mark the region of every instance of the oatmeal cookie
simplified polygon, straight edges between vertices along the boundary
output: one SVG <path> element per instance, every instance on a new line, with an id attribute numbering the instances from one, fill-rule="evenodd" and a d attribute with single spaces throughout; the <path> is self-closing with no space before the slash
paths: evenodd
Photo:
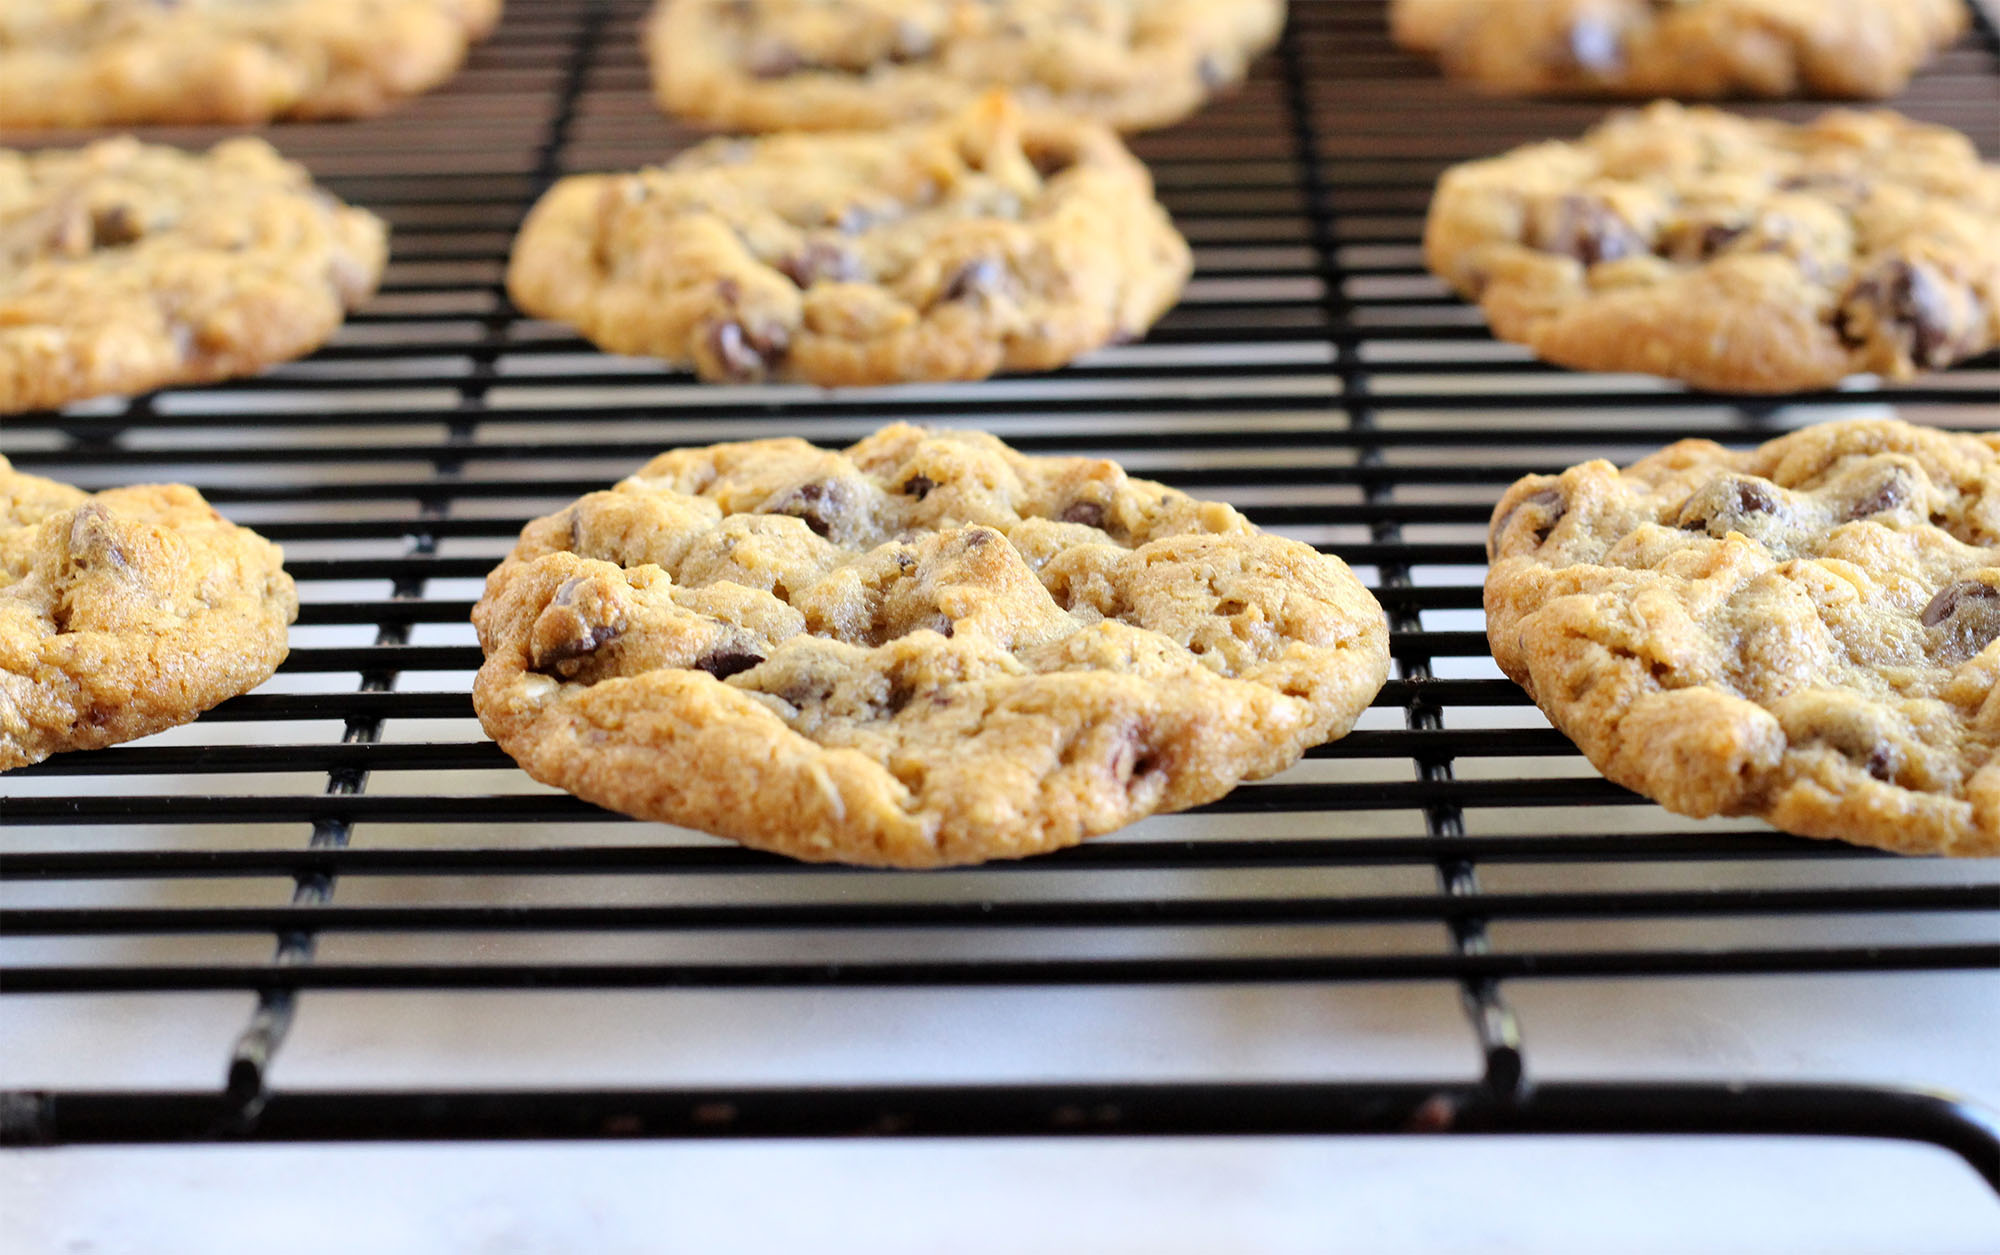
<path id="1" fill-rule="evenodd" d="M 1953 435 L 1891 421 L 1854 421 L 1810 427 L 1740 454 L 1702 440 L 1682 441 L 1622 471 L 1601 460 L 1516 483 L 1493 513 L 1485 606 L 1494 657 L 1603 774 L 1685 815 L 1755 815 L 1790 833 L 1851 841 L 1906 853 L 2000 855 L 2000 434 Z"/>
<path id="2" fill-rule="evenodd" d="M 1195 111 L 1210 94 L 1243 78 L 1249 60 L 1275 42 L 1284 21 L 1284 0 L 659 0 L 646 33 L 656 95 L 665 110 L 733 130 L 868 129 L 946 116 L 991 87 L 1008 88 L 1031 106 L 1098 120 L 1127 131 L 1167 125 Z"/>
<path id="3" fill-rule="evenodd" d="M 989 435 L 891 426 L 839 454 L 786 438 L 666 453 L 620 484 L 529 525 L 472 614 L 487 657 L 473 692 L 485 728 L 532 776 L 629 815 L 692 826 L 802 859 L 910 867 L 963 864 L 1063 847 L 1154 813 L 1197 805 L 1292 764 L 1307 747 L 1344 734 L 1384 682 L 1388 660 L 1384 613 L 1339 560 L 1260 531 L 1226 505 L 1194 500 L 1095 459 L 1022 457 Z"/>
<path id="4" fill-rule="evenodd" d="M 1964 0 L 1393 0 L 1389 18 L 1396 41 L 1408 50 L 1438 56 L 1446 73 L 1494 91 L 1518 94 L 1589 94 L 1710 98 L 1725 96 L 1887 98 L 1900 92 L 1918 67 L 1964 32 L 1968 19 Z"/>
<path id="5" fill-rule="evenodd" d="M 308 175 L 257 139 L 227 140 L 203 156 L 117 138 L 76 150 L 0 151 L 0 413 L 55 407 L 76 399 L 241 376 L 312 351 L 334 334 L 348 310 L 373 293 L 387 258 L 386 230 L 380 221 L 315 189 Z"/>
<path id="6" fill-rule="evenodd" d="M 603 349 L 690 365 L 708 381 L 787 379 L 832 386 L 982 378 L 997 370 L 1051 369 L 1107 342 L 1139 335 L 1176 300 L 1191 270 L 1190 250 L 1153 197 L 1149 176 L 1113 133 L 1097 124 L 1025 112 L 996 94 L 949 121 L 884 132 L 780 135 L 755 141 L 713 140 L 663 166 L 632 174 L 576 176 L 559 182 L 534 209 L 514 245 L 508 289 L 523 311 L 571 324 Z"/>
<path id="7" fill-rule="evenodd" d="M 1899 379 L 1975 356 L 2000 343 L 2000 166 L 1982 163 L 1964 135 L 1885 112 L 1833 111 L 1802 127 L 1660 102 L 1640 112 L 1621 113 L 1577 142 L 1535 144 L 1446 173 L 1430 209 L 1424 248 L 1431 269 L 1483 308 L 1496 336 L 1528 345 L 1545 360 L 1580 369 L 1651 372 L 1722 392 L 1773 393 L 1826 387 L 1857 371 Z"/>
<path id="8" fill-rule="evenodd" d="M 498 0 L 0 0 L 0 127 L 93 127 L 155 123 L 257 123 L 276 118 L 355 117 L 376 114 L 402 98 L 435 88 L 458 68 L 470 43 L 486 36 L 500 16 Z"/>
<path id="9" fill-rule="evenodd" d="M 130 486 L 93 494 L 15 471 L 0 457 L 0 771 L 29 764 L 62 750 L 100 748 L 176 726 L 268 679 L 287 653 L 286 630 L 298 611 L 295 592 L 278 547 L 220 517 L 192 488 L 181 485 Z"/>

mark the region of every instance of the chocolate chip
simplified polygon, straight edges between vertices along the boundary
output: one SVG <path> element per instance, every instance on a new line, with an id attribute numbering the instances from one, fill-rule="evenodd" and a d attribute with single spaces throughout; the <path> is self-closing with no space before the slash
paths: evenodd
<path id="1" fill-rule="evenodd" d="M 901 489 L 902 493 L 913 496 L 921 502 L 938 485 L 935 481 L 924 475 L 919 474 L 913 476 L 902 484 Z"/>
<path id="2" fill-rule="evenodd" d="M 1073 149 L 1063 146 L 1036 144 L 1025 145 L 1025 153 L 1041 178 L 1046 180 L 1051 178 L 1074 165 L 1078 156 Z"/>
<path id="3" fill-rule="evenodd" d="M 1955 664 L 1976 655 L 2000 635 L 2000 588 L 1974 578 L 1951 584 L 1940 590 L 1921 612 L 1920 621 L 1926 627 L 1937 629 L 1940 635 L 1933 652 L 1943 662 Z"/>
<path id="4" fill-rule="evenodd" d="M 1947 293 L 1929 267 L 1899 258 L 1890 260 L 1856 284 L 1843 304 L 1842 335 L 1851 344 L 1866 343 L 1866 328 L 1854 326 L 1854 305 L 1871 314 L 1876 329 L 1894 337 L 1900 350 L 1918 365 L 1933 368 L 1949 365 L 1956 340 Z"/>
<path id="5" fill-rule="evenodd" d="M 1863 199 L 1869 190 L 1869 183 L 1859 176 L 1842 172 L 1819 171 L 1796 174 L 1781 180 L 1777 187 L 1784 191 L 1802 191 L 1846 199 Z"/>
<path id="6" fill-rule="evenodd" d="M 1096 528 L 1102 528 L 1105 518 L 1105 511 L 1102 505 L 1091 502 L 1077 502 L 1064 509 L 1060 516 L 1061 521 Z"/>
<path id="7" fill-rule="evenodd" d="M 999 261 L 988 258 L 966 262 L 960 265 L 946 281 L 940 298 L 945 301 L 955 301 L 969 299 L 984 299 L 999 292 L 1007 280 L 1007 270 Z"/>
<path id="8" fill-rule="evenodd" d="M 725 647 L 710 652 L 697 659 L 693 664 L 694 668 L 704 671 L 720 680 L 758 666 L 764 661 L 763 655 L 750 651 Z"/>
<path id="9" fill-rule="evenodd" d="M 800 50 L 785 41 L 769 37 L 763 37 L 754 41 L 746 51 L 744 65 L 752 76 L 761 79 L 781 78 L 796 72 L 805 65 L 805 59 Z"/>
<path id="10" fill-rule="evenodd" d="M 1576 66 L 1596 75 L 1610 75 L 1619 70 L 1623 63 L 1623 52 L 1618 30 L 1600 18 L 1587 16 L 1572 22 L 1565 51 Z"/>
<path id="11" fill-rule="evenodd" d="M 1651 251 L 1649 241 L 1604 202 L 1586 196 L 1573 194 L 1561 197 L 1544 217 L 1537 239 L 1537 247 L 1574 257 L 1587 266 L 1645 254 Z"/>
<path id="12" fill-rule="evenodd" d="M 72 517 L 67 540 L 72 567 L 79 571 L 88 571 L 100 565 L 119 572 L 129 569 L 129 558 L 118 542 L 115 526 L 109 513 L 102 505 L 91 502 L 78 507 Z"/>
<path id="13" fill-rule="evenodd" d="M 1218 57 L 1213 54 L 1206 54 L 1197 61 L 1197 74 L 1203 86 L 1211 90 L 1221 86 L 1229 77 L 1227 69 Z"/>
<path id="14" fill-rule="evenodd" d="M 732 320 L 715 324 L 708 333 L 708 347 L 725 378 L 734 381 L 745 381 L 759 378 L 766 374 L 772 361 L 782 356 L 788 344 L 788 337 L 780 330 L 768 331 L 760 335 L 751 333 L 742 322 Z"/>
<path id="15" fill-rule="evenodd" d="M 102 248 L 125 246 L 135 242 L 143 237 L 143 224 L 138 214 L 124 204 L 96 209 L 91 215 L 93 247 Z"/>
<path id="16" fill-rule="evenodd" d="M 847 481 L 834 479 L 810 481 L 796 486 L 763 507 L 769 512 L 799 518 L 816 534 L 822 537 L 830 537 L 839 525 L 855 512 L 857 504 L 855 491 Z"/>
<path id="17" fill-rule="evenodd" d="M 899 19 L 895 25 L 894 37 L 888 56 L 891 63 L 904 64 L 927 57 L 935 50 L 936 42 L 935 36 L 920 24 L 908 19 Z"/>
<path id="18" fill-rule="evenodd" d="M 1886 782 L 1893 782 L 1895 756 L 1891 747 L 1886 744 L 1878 744 L 1868 754 L 1863 764 L 1866 771 L 1875 779 Z"/>
<path id="19" fill-rule="evenodd" d="M 1693 264 L 1712 259 L 1745 234 L 1748 228 L 1741 224 L 1695 221 L 1683 223 L 1670 230 L 1664 243 L 1664 253 L 1673 260 L 1682 264 Z"/>
<path id="20" fill-rule="evenodd" d="M 575 672 L 576 668 L 564 668 L 561 664 L 569 663 L 592 653 L 618 639 L 626 631 L 622 624 L 589 625 L 582 633 L 559 642 L 535 655 L 533 669 L 540 673 L 562 678 Z"/>
<path id="21" fill-rule="evenodd" d="M 1848 510 L 1845 516 L 1847 520 L 1856 520 L 1899 509 L 1909 504 L 1915 494 L 1915 487 L 1909 472 L 1900 467 L 1891 467 L 1876 485 L 1863 493 Z"/>
<path id="22" fill-rule="evenodd" d="M 1567 512 L 1567 499 L 1558 489 L 1552 487 L 1538 490 L 1516 502 L 1492 529 L 1492 536 L 1496 538 L 1503 536 L 1523 508 L 1534 507 L 1546 516 L 1533 530 L 1533 543 L 1538 547 L 1544 543 Z"/>
<path id="23" fill-rule="evenodd" d="M 843 245 L 823 240 L 810 240 L 795 253 L 779 261 L 777 268 L 801 288 L 808 288 L 821 281 L 840 282 L 865 278 L 865 271 L 860 259 L 851 249 Z"/>
<path id="24" fill-rule="evenodd" d="M 1687 498 L 1677 516 L 1676 525 L 1684 530 L 1703 531 L 1719 538 L 1733 531 L 1744 531 L 1750 520 L 1777 514 L 1781 505 L 1781 499 L 1774 488 L 1764 481 L 1748 477 L 1723 479 L 1705 485 Z"/>

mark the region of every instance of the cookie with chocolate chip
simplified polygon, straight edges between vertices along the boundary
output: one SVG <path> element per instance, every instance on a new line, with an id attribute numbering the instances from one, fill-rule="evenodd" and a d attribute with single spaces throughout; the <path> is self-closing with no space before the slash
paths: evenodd
<path id="1" fill-rule="evenodd" d="M 1851 421 L 1806 428 L 1742 453 L 1703 440 L 1682 441 L 1621 471 L 1602 460 L 1514 484 L 1493 513 L 1484 604 L 1493 656 L 1604 775 L 1686 815 L 1753 815 L 1794 834 L 1844 840 L 1906 853 L 2000 855 L 2000 434 L 1956 435 L 1892 421 Z"/>
<path id="2" fill-rule="evenodd" d="M 571 324 L 603 349 L 689 365 L 709 381 L 797 380 L 828 386 L 983 378 L 997 370 L 1053 369 L 1100 345 L 1140 335 L 1176 300 L 1191 270 L 1190 250 L 1153 197 L 1150 177 L 1112 132 L 1095 123 L 1023 111 L 1005 96 L 994 94 L 946 123 L 855 134 L 799 134 L 705 143 L 666 165 L 632 174 L 575 176 L 559 182 L 534 209 L 514 245 L 508 288 L 523 311 Z"/>
<path id="3" fill-rule="evenodd" d="M 1397 43 L 1409 50 L 1438 57 L 1445 72 L 1489 90 L 1512 94 L 1595 94 L 1634 97 L 1715 98 L 1723 96 L 1885 98 L 1899 94 L 1915 70 L 1962 34 L 1968 21 L 1965 0 L 1392 0 L 1389 19 Z"/>
<path id="4" fill-rule="evenodd" d="M 94 494 L 16 471 L 0 457 L 0 771 L 36 762 L 58 751 L 104 747 L 176 726 L 267 679 L 287 654 L 286 629 L 297 613 L 297 599 L 278 547 L 220 517 L 191 487 L 173 485 L 118 488 Z"/>
<path id="5" fill-rule="evenodd" d="M 732 130 L 867 129 L 946 117 L 991 88 L 1007 88 L 1032 107 L 1099 120 L 1125 131 L 1163 126 L 1187 116 L 1215 92 L 1242 79 L 1249 61 L 1275 41 L 1285 18 L 1281 0 L 659 0 L 646 31 L 656 96 L 667 111 Z"/>
<path id="6" fill-rule="evenodd" d="M 387 257 L 386 230 L 379 220 L 316 189 L 307 173 L 257 139 L 231 139 L 200 155 L 120 138 L 76 150 L 0 151 L 0 413 L 56 407 L 73 400 L 246 375 L 312 351 L 332 335 L 349 311 L 374 291 Z"/>
<path id="7" fill-rule="evenodd" d="M 440 84 L 457 69 L 472 42 L 484 37 L 499 20 L 500 0 L 0 0 L 0 127 L 94 127 L 156 123 L 259 123 L 275 118 L 365 117 Z"/>
<path id="8" fill-rule="evenodd" d="M 1888 112 L 1833 111 L 1802 127 L 1660 102 L 1640 112 L 1620 113 L 1576 142 L 1537 144 L 1450 170 L 1440 182 L 1426 225 L 1425 252 L 1431 269 L 1483 309 L 1496 336 L 1528 345 L 1543 359 L 1573 368 L 1662 374 L 1717 392 L 1774 393 L 1827 387 L 1858 371 L 1899 380 L 1976 356 L 2000 343 L 2000 166 L 1982 162 L 1967 138 L 1948 128 L 1918 124 Z"/>
<path id="9" fill-rule="evenodd" d="M 484 727 L 533 777 L 629 815 L 694 827 L 802 859 L 906 867 L 964 864 L 1064 847 L 1152 814 L 1196 805 L 1291 765 L 1307 747 L 1344 734 L 1382 685 L 1389 658 L 1382 610 L 1340 560 L 1258 530 L 1233 509 L 1130 477 L 1106 460 L 1023 457 L 989 435 L 895 425 L 837 453 L 788 438 L 668 452 L 616 486 L 530 524 L 472 613 L 486 657 L 473 691 Z"/>

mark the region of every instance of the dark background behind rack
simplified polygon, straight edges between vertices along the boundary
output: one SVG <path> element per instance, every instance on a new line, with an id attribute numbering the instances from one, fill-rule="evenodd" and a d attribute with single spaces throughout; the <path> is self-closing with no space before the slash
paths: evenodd
<path id="1" fill-rule="evenodd" d="M 1999 963 L 2000 869 L 1908 859 L 1666 815 L 1601 780 L 1490 665 L 1479 623 L 1483 522 L 1507 481 L 1594 455 L 1626 460 L 1689 433 L 1746 443 L 1808 421 L 1887 412 L 1942 426 L 1994 427 L 1995 357 L 1903 386 L 1744 406 L 1639 378 L 1555 372 L 1500 344 L 1423 270 L 1417 244 L 1431 183 L 1445 164 L 1589 126 L 1600 105 L 1479 101 L 1389 45 L 1376 0 L 1298 0 L 1285 42 L 1241 91 L 1180 127 L 1134 140 L 1199 260 L 1189 297 L 1147 338 L 1060 373 L 967 386 L 830 394 L 785 387 L 713 389 L 651 364 L 600 357 L 564 329 L 519 318 L 499 286 L 510 235 L 537 194 L 562 173 L 654 162 L 698 136 L 656 114 L 636 42 L 639 0 L 511 0 L 504 25 L 451 86 L 379 121 L 274 127 L 273 139 L 339 194 L 390 219 L 396 249 L 382 294 L 320 355 L 253 381 L 6 420 L 0 446 L 21 468 L 92 487 L 176 477 L 285 546 L 305 602 L 290 658 L 274 685 L 148 743 L 56 760 L 6 776 L 0 984 L 16 1042 L 99 1031 L 107 995 L 148 994 L 122 1026 L 218 1045 L 204 1081 L 19 1087 L 0 1100 L 6 1142 L 774 1134 L 1511 1131 L 1844 1132 L 1947 1144 L 2000 1186 L 1993 1117 L 1946 1097 L 1872 1087 L 1723 1086 L 1704 1073 L 1642 1084 L 1538 1082 L 1532 991 L 1552 980 L 1588 981 L 1610 1016 L 1670 1003 L 1668 976 L 1989 972 Z M 1393 618 L 1398 673 L 1355 735 L 1216 805 L 1032 863 L 917 877 L 798 867 L 685 833 L 627 822 L 528 783 L 477 730 L 465 688 L 478 654 L 464 621 L 478 583 L 522 524 L 673 445 L 788 433 L 839 444 L 891 418 L 984 425 L 1027 451 L 1102 453 L 1342 555 L 1373 585 Z M 295 1015 L 397 991 L 509 991 L 516 1016 L 562 991 L 805 988 L 1382 986 L 1460 999 L 1476 1053 L 1452 1074 L 1289 1075 L 1233 1084 L 1103 1068 L 1067 1087 L 942 1070 L 833 1087 L 782 1076 L 740 1087 L 625 1087 L 552 1095 L 519 1076 L 417 1089 L 291 1090 L 272 1079 Z M 2000 150 L 2000 39 L 1987 24 L 1918 79 L 1898 107 Z M 149 137 L 205 145 L 214 131 L 159 128 Z M 1800 119 L 1817 105 L 1756 106 Z"/>

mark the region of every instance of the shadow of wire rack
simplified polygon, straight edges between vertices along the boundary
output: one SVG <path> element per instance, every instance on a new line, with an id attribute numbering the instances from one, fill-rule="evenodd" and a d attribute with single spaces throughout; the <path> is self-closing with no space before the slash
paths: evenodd
<path id="1" fill-rule="evenodd" d="M 147 743 L 58 759 L 5 777 L 1 991 L 11 1000 L 126 994 L 254 999 L 211 1089 L 15 1090 L 0 1096 L 0 1139 L 11 1145 L 144 1141 L 1206 1133 L 1625 1132 L 1830 1134 L 1924 1140 L 1954 1150 L 2000 1189 L 2000 1133 L 1990 1112 L 1935 1091 L 1702 1080 L 1539 1084 L 1509 1000 L 1510 981 L 1994 970 L 2000 875 L 1992 865 L 1929 863 L 1666 815 L 1597 777 L 1488 661 L 1478 616 L 1484 519 L 1505 482 L 1592 455 L 1626 459 L 1688 433 L 1747 443 L 1792 425 L 1862 412 L 1959 427 L 1994 425 L 1995 357 L 1905 386 L 1746 406 L 1636 378 L 1555 372 L 1488 338 L 1477 318 L 1424 273 L 1416 243 L 1431 183 L 1445 164 L 1591 124 L 1595 104 L 1478 101 L 1388 45 L 1379 0 L 1295 0 L 1290 33 L 1243 91 L 1180 127 L 1135 141 L 1199 256 L 1189 297 L 1149 338 L 1055 375 L 872 393 L 706 387 L 650 364 L 611 359 L 510 309 L 499 283 L 510 234 L 537 193 L 562 172 L 652 161 L 696 137 L 654 112 L 634 39 L 642 0 L 511 0 L 505 25 L 451 87 L 381 121 L 274 128 L 280 146 L 396 227 L 396 256 L 382 293 L 325 352 L 259 380 L 7 420 L 3 447 L 20 467 L 93 487 L 178 476 L 287 547 L 305 601 L 290 659 L 273 685 Z M 1247 786 L 1216 805 L 1026 864 L 912 877 L 799 866 L 665 828 L 628 823 L 526 781 L 471 724 L 469 600 L 521 524 L 675 444 L 790 433 L 837 444 L 890 417 L 987 426 L 1031 452 L 1102 452 L 1138 472 L 1238 502 L 1259 522 L 1341 554 L 1375 585 L 1393 620 L 1397 672 L 1361 729 L 1277 781 Z M 547 991 L 1408 984 L 1456 987 L 1484 1065 L 1461 1078 L 640 1088 L 288 1090 L 267 1080 L 300 999 L 324 991 L 500 991 L 527 1004 Z M 2000 150 L 2000 36 L 1985 22 L 1899 103 Z M 203 144 L 212 132 L 161 128 L 158 138 Z M 1615 925 L 1596 945 L 1558 927 Z M 244 884 L 290 887 L 271 899 L 227 891 Z M 1757 106 L 1796 119 L 1815 105 Z"/>

